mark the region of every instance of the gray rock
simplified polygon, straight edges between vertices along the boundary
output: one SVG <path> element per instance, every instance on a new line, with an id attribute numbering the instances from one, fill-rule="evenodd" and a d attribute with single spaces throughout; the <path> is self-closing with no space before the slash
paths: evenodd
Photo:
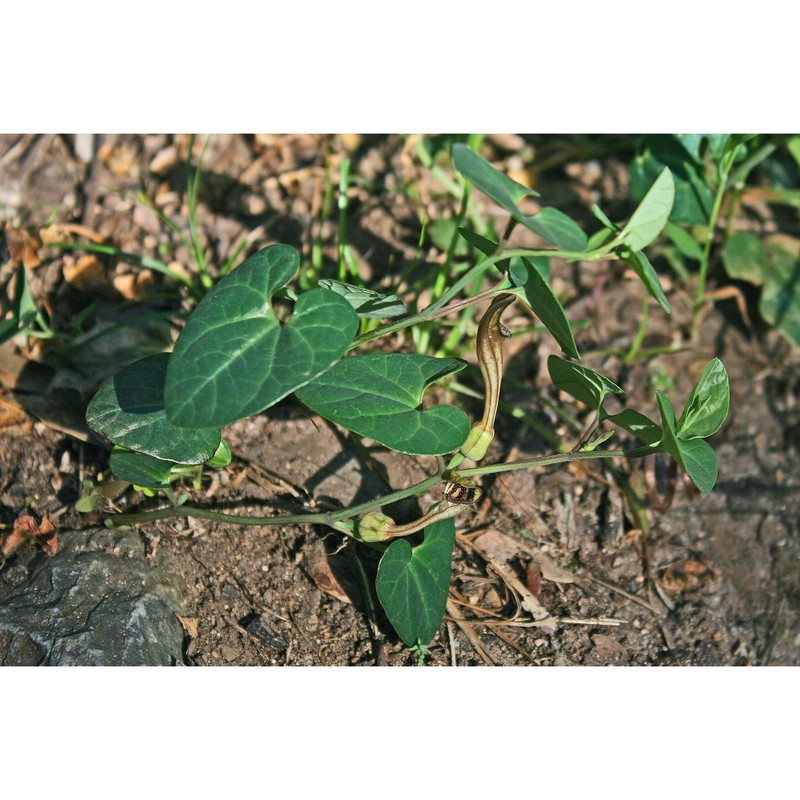
<path id="1" fill-rule="evenodd" d="M 59 535 L 59 551 L 52 557 L 23 548 L 0 573 L 0 665 L 92 665 L 105 666 L 172 665 L 184 663 L 184 631 L 178 619 L 180 592 L 178 580 L 170 570 L 167 555 L 160 552 L 156 566 L 147 562 L 142 541 L 137 533 L 100 529 L 80 531 L 64 531 Z"/>

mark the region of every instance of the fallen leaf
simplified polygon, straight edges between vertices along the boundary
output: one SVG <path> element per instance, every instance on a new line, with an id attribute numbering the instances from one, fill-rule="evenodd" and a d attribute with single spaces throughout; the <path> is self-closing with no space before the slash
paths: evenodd
<path id="1" fill-rule="evenodd" d="M 25 513 L 19 515 L 15 521 L 11 531 L 0 534 L 0 554 L 6 559 L 15 552 L 27 538 L 47 536 L 42 545 L 45 551 L 52 556 L 57 552 L 58 531 L 56 526 L 50 518 L 46 511 L 40 524 L 33 515 Z"/>
<path id="2" fill-rule="evenodd" d="M 540 596 L 541 588 L 541 582 L 542 574 L 538 566 L 531 562 L 528 562 L 526 569 L 526 584 L 528 589 L 534 597 L 538 600 Z"/>
<path id="3" fill-rule="evenodd" d="M 42 246 L 42 242 L 38 235 L 24 228 L 14 228 L 7 225 L 5 231 L 7 243 L 12 263 L 16 266 L 22 264 L 27 268 L 36 268 L 41 262 L 39 255 L 39 250 Z"/>
<path id="4" fill-rule="evenodd" d="M 145 297 L 148 287 L 152 285 L 154 281 L 154 276 L 151 270 L 145 269 L 138 273 L 129 273 L 115 277 L 113 281 L 114 288 L 126 299 L 136 301 L 141 301 Z"/>
<path id="5" fill-rule="evenodd" d="M 198 623 L 197 618 L 178 615 L 176 614 L 177 618 L 190 638 L 194 639 L 198 637 Z"/>
<path id="6" fill-rule="evenodd" d="M 721 576 L 719 572 L 713 568 L 712 563 L 703 558 L 698 560 L 692 559 L 683 559 L 670 564 L 663 572 L 660 579 L 661 585 L 668 591 L 677 593 L 696 590 L 705 582 L 719 580 Z"/>
<path id="7" fill-rule="evenodd" d="M 6 427 L 19 424 L 28 420 L 28 416 L 20 406 L 11 399 L 1 394 L 0 395 L 0 428 Z"/>
<path id="8" fill-rule="evenodd" d="M 64 263 L 63 274 L 67 283 L 74 288 L 87 293 L 103 289 L 109 284 L 103 267 L 96 255 L 85 255 L 80 257 L 73 263 Z"/>
<path id="9" fill-rule="evenodd" d="M 82 225 L 70 223 L 58 223 L 39 229 L 39 237 L 44 245 L 50 245 L 63 242 L 70 241 L 73 236 L 80 236 L 98 244 L 103 243 L 104 237 L 90 228 Z"/>

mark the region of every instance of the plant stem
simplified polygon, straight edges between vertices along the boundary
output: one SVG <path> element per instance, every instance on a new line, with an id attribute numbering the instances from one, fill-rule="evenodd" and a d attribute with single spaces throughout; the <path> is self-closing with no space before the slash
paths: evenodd
<path id="1" fill-rule="evenodd" d="M 383 325 L 356 338 L 350 350 L 377 338 L 419 323 L 439 318 L 500 292 L 509 290 L 508 286 L 499 285 L 466 299 L 451 304 L 452 298 L 478 276 L 497 263 L 517 256 L 532 257 L 540 256 L 557 257 L 574 260 L 593 261 L 609 256 L 613 247 L 607 245 L 589 252 L 580 252 L 556 250 L 539 250 L 519 249 L 506 251 L 501 254 L 484 258 L 462 276 L 445 294 L 422 311 L 394 322 Z"/>
<path id="2" fill-rule="evenodd" d="M 248 517 L 184 505 L 166 507 L 143 512 L 115 515 L 109 518 L 115 525 L 130 525 L 177 517 L 196 517 L 218 522 L 255 526 L 310 524 L 325 525 L 341 532 L 352 535 L 341 522 L 370 511 L 422 493 L 445 481 L 441 471 L 421 481 L 405 488 L 366 502 L 334 512 L 327 512 L 261 517 Z M 632 450 L 574 452 L 542 456 L 517 462 L 484 466 L 459 471 L 459 476 L 466 477 L 497 473 L 564 463 L 572 461 L 621 457 L 637 457 L 651 454 L 653 449 L 645 447 Z"/>

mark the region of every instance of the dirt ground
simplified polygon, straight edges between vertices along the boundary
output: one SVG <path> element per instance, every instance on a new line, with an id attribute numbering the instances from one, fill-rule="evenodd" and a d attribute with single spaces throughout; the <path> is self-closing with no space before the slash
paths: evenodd
<path id="1" fill-rule="evenodd" d="M 458 518 L 449 611 L 425 662 L 434 665 L 798 665 L 800 648 L 800 354 L 755 318 L 749 325 L 732 299 L 709 308 L 697 344 L 626 367 L 613 353 L 588 361 L 624 386 L 631 406 L 658 418 L 651 385 L 665 389 L 679 409 L 709 358 L 719 355 L 729 372 L 732 394 L 730 419 L 712 440 L 721 468 L 715 491 L 702 497 L 680 484 L 669 508 L 647 513 L 651 528 L 645 537 L 627 510 L 617 478 L 641 479 L 645 464 L 583 465 L 514 472 L 482 481 L 483 500 Z M 399 641 L 366 587 L 377 563 L 337 533 L 308 526 L 256 528 L 187 519 L 141 527 L 142 553 L 180 577 L 186 665 L 414 665 L 418 658 Z M 331 277 L 336 260 L 338 211 L 326 209 L 326 187 L 345 155 L 352 160 L 347 233 L 362 279 L 379 288 L 384 276 L 441 264 L 444 251 L 432 233 L 419 248 L 421 220 L 453 216 L 459 204 L 414 154 L 413 139 L 396 136 L 211 136 L 205 154 L 198 223 L 208 261 L 219 266 L 246 236 L 246 255 L 272 241 L 292 244 L 308 259 L 319 251 Z M 69 330 L 84 312 L 87 335 L 147 305 L 160 319 L 74 348 L 15 340 L 1 349 L 0 522 L 9 526 L 27 504 L 58 519 L 60 538 L 79 537 L 101 522 L 101 515 L 79 515 L 74 508 L 83 484 L 106 469 L 108 452 L 90 439 L 81 414 L 96 387 L 112 372 L 144 352 L 164 350 L 176 333 L 166 322 L 169 303 L 160 274 L 142 275 L 112 257 L 81 261 L 83 253 L 42 249 L 42 262 L 30 270 L 33 295 L 46 305 L 57 330 Z M 187 136 L 104 135 L 87 144 L 65 136 L 2 135 L 0 139 L 0 213 L 9 226 L 81 225 L 114 246 L 188 269 L 192 258 L 179 236 L 134 195 L 141 190 L 161 212 L 187 232 L 184 195 Z M 235 461 L 194 491 L 191 501 L 242 514 L 270 514 L 359 502 L 421 479 L 435 470 L 431 459 L 395 455 L 312 416 L 291 399 L 225 430 Z M 632 142 L 609 138 L 494 136 L 487 140 L 493 163 L 534 181 L 547 202 L 596 230 L 589 206 L 597 201 L 611 218 L 623 218 L 632 210 L 625 164 Z M 505 462 L 552 452 L 544 430 L 570 441 L 575 436 L 551 408 L 564 400 L 551 388 L 545 361 L 557 348 L 547 335 L 526 334 L 510 341 L 503 398 L 535 424 L 503 414 L 488 459 Z M 582 352 L 629 345 L 642 307 L 641 285 L 610 263 L 577 269 L 555 268 L 570 318 L 590 323 L 575 334 Z M 675 310 L 672 320 L 653 307 L 646 344 L 681 344 L 689 325 L 683 291 L 667 266 L 655 261 Z M 797 216 L 776 221 L 763 205 L 743 206 L 741 217 L 751 229 L 800 235 Z M 129 490 L 114 500 L 119 509 L 146 508 L 158 503 Z M 480 404 L 465 394 L 442 389 L 448 400 L 479 416 Z M 479 390 L 479 373 L 473 365 L 459 382 Z M 0 582 L 14 569 L 14 555 L 0 569 Z M 512 331 L 532 323 L 520 311 Z M 713 272 L 712 285 L 727 283 L 723 273 Z M 500 213 L 481 199 L 483 214 Z"/>

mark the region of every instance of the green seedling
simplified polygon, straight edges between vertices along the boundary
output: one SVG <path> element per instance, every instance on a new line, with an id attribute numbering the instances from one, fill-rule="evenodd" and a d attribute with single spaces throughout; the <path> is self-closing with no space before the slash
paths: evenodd
<path id="1" fill-rule="evenodd" d="M 721 252 L 723 264 L 731 278 L 769 284 L 769 290 L 764 290 L 760 309 L 764 318 L 794 344 L 798 343 L 795 320 L 800 316 L 800 301 L 795 293 L 796 280 L 794 268 L 767 267 L 762 257 L 749 261 L 754 247 L 752 234 L 731 234 L 739 199 L 745 191 L 748 176 L 759 165 L 768 166 L 767 160 L 774 157 L 779 147 L 785 143 L 796 164 L 800 164 L 800 137 L 785 135 L 684 134 L 680 135 L 655 135 L 643 137 L 640 150 L 630 167 L 633 196 L 642 196 L 660 170 L 668 167 L 674 175 L 674 200 L 664 232 L 671 245 L 660 248 L 692 295 L 692 339 L 697 336 L 704 311 L 714 299 L 732 297 L 730 292 L 707 293 L 708 276 L 716 254 Z M 776 187 L 765 195 L 770 202 L 800 206 L 800 193 L 793 187 Z M 770 301 L 774 296 L 783 311 L 778 311 Z M 721 250 L 714 249 L 721 237 Z M 783 262 L 778 255 L 774 261 Z"/>
<path id="2" fill-rule="evenodd" d="M 331 528 L 381 555 L 374 589 L 400 639 L 423 656 L 441 624 L 447 600 L 456 516 L 481 497 L 474 479 L 484 475 L 591 459 L 638 458 L 657 452 L 668 453 L 704 493 L 710 491 L 716 479 L 716 457 L 705 440 L 719 429 L 728 411 L 728 377 L 718 359 L 711 361 L 677 421 L 667 396 L 657 393 L 661 424 L 630 408 L 609 416 L 603 407 L 607 396 L 623 392 L 612 380 L 582 365 L 572 326 L 549 282 L 551 258 L 577 262 L 611 258 L 636 262 L 644 287 L 667 312 L 669 305 L 641 249 L 653 242 L 667 221 L 673 196 L 671 172 L 662 170 L 626 225 L 604 227 L 605 234 L 589 238 L 575 222 L 558 210 L 546 208 L 533 215 L 522 214 L 516 204 L 532 192 L 498 171 L 463 144 L 453 146 L 453 162 L 464 178 L 510 213 L 505 235 L 498 243 L 464 227 L 459 234 L 483 255 L 426 307 L 408 314 L 394 297 L 378 295 L 338 280 L 294 294 L 288 290 L 301 265 L 296 250 L 280 243 L 262 249 L 213 286 L 193 310 L 171 354 L 151 356 L 134 363 L 103 384 L 87 410 L 87 423 L 114 444 L 110 467 L 118 477 L 166 496 L 171 505 L 148 511 L 113 516 L 114 524 L 143 523 L 176 515 L 255 525 L 317 524 Z M 310 410 L 345 429 L 401 453 L 435 457 L 436 467 L 425 480 L 351 507 L 322 512 L 248 518 L 178 503 L 169 487 L 185 471 L 194 476 L 205 467 L 222 466 L 232 458 L 221 436 L 221 427 L 259 413 L 291 394 Z M 501 321 L 502 314 L 517 301 L 529 305 L 566 356 L 550 359 L 552 383 L 596 412 L 592 433 L 575 450 L 514 462 L 479 465 L 493 443 L 495 417 L 501 404 L 503 345 L 510 334 Z M 381 336 L 460 313 L 483 300 L 492 301 L 479 326 L 475 346 L 484 384 L 484 414 L 472 424 L 462 409 L 446 404 L 429 407 L 424 401 L 425 390 L 433 381 L 447 380 L 466 366 L 464 360 L 411 353 L 362 352 Z M 387 513 L 394 503 L 435 491 L 437 497 L 417 520 L 399 524 Z M 532 229 L 555 248 L 506 250 L 506 238 L 516 223 Z M 609 432 L 595 430 L 606 422 L 641 440 L 631 449 L 602 449 Z M 280 320 L 271 303 L 278 293 L 295 301 L 289 321 Z M 358 336 L 360 320 L 378 315 L 385 321 L 378 327 Z M 462 291 L 479 279 L 491 285 L 465 298 Z"/>

